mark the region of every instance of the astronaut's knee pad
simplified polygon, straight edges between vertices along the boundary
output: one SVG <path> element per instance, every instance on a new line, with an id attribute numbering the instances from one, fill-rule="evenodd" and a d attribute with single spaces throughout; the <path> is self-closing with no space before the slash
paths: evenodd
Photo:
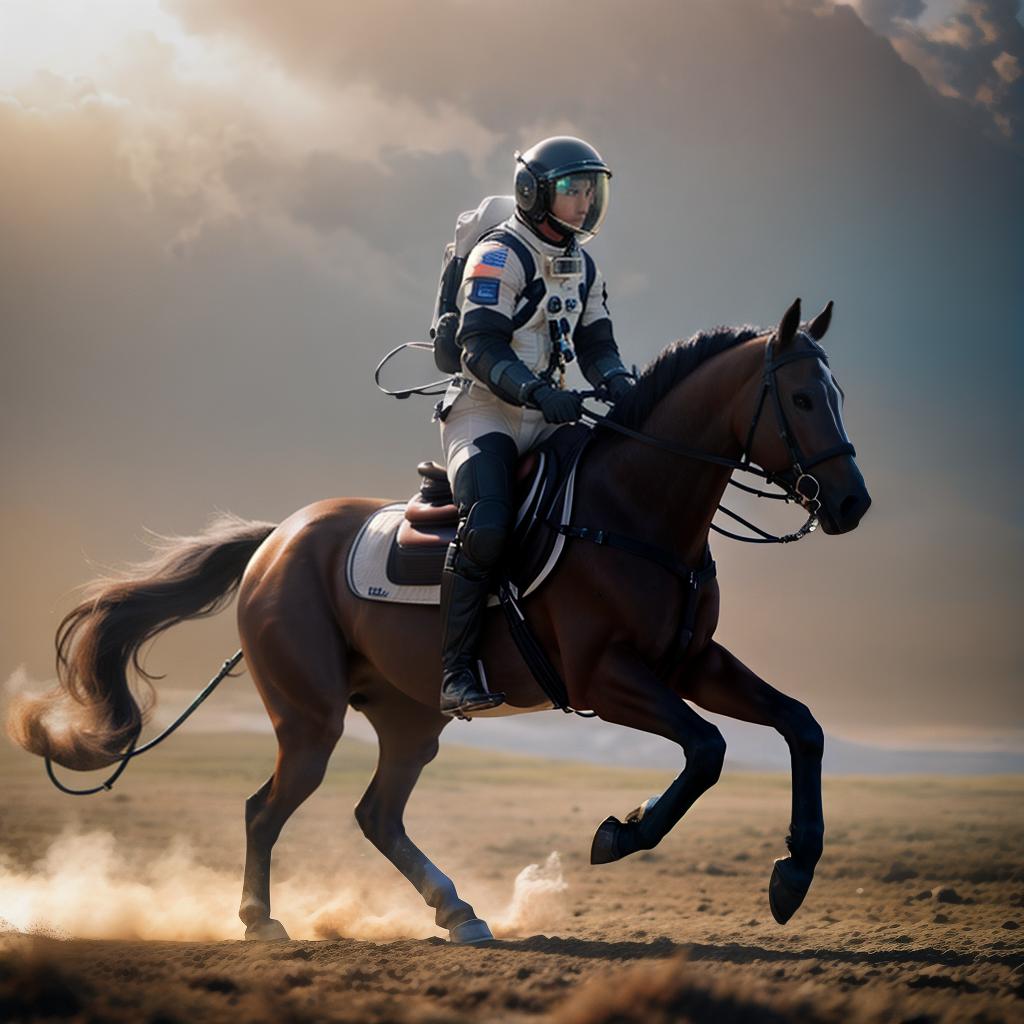
<path id="1" fill-rule="evenodd" d="M 466 515 L 473 504 L 480 500 L 496 498 L 511 504 L 513 480 L 518 454 L 515 444 L 511 438 L 498 432 L 492 432 L 474 439 L 473 445 L 477 450 L 459 465 L 451 481 L 454 498 L 462 516 Z"/>
<path id="2" fill-rule="evenodd" d="M 478 450 L 458 468 L 453 483 L 454 496 L 460 512 L 458 539 L 461 555 L 481 570 L 491 570 L 499 561 L 508 536 L 512 518 L 512 480 L 518 451 L 511 438 L 496 432 L 481 436 L 474 441 Z"/>
<path id="3" fill-rule="evenodd" d="M 492 569 L 501 558 L 509 532 L 510 508 L 504 501 L 492 498 L 484 498 L 474 503 L 465 518 L 461 521 L 458 535 L 462 554 L 484 569 Z"/>

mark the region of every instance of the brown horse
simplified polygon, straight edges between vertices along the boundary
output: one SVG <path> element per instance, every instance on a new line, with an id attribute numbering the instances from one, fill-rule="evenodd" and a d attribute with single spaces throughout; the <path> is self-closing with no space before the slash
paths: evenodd
<path id="1" fill-rule="evenodd" d="M 334 499 L 307 506 L 277 526 L 224 517 L 198 537 L 180 538 L 122 579 L 101 581 L 62 623 L 57 637 L 60 686 L 50 697 L 24 700 L 11 714 L 9 730 L 27 749 L 76 770 L 110 765 L 137 736 L 146 716 L 129 689 L 128 672 L 145 677 L 137 659 L 142 646 L 170 625 L 222 609 L 239 583 L 238 622 L 245 657 L 280 744 L 274 773 L 245 804 L 247 849 L 240 915 L 249 938 L 286 938 L 285 929 L 270 916 L 270 852 L 286 820 L 320 784 L 350 706 L 366 715 L 380 737 L 378 769 L 354 813 L 365 835 L 416 887 L 454 941 L 483 941 L 491 934 L 444 875 L 403 831 L 403 809 L 448 720 L 438 712 L 440 626 L 437 607 L 377 603 L 356 598 L 346 584 L 346 556 L 357 530 L 382 500 Z M 675 740 L 685 753 L 685 768 L 661 796 L 621 821 L 611 817 L 597 830 L 591 861 L 604 863 L 656 845 L 719 776 L 726 748 L 721 733 L 690 706 L 773 727 L 786 739 L 792 757 L 792 810 L 786 857 L 776 862 L 769 889 L 772 912 L 781 924 L 790 918 L 807 893 L 824 842 L 820 774 L 824 734 L 806 707 L 764 682 L 713 639 L 720 607 L 716 581 L 700 588 L 690 643 L 678 643 L 687 595 L 680 577 L 630 552 L 571 540 L 554 574 L 524 604 L 530 624 L 565 681 L 573 708 L 590 708 L 604 720 Z M 698 566 L 705 555 L 709 528 L 732 471 L 728 466 L 684 457 L 666 447 L 685 445 L 732 461 L 745 454 L 791 489 L 817 483 L 822 529 L 835 535 L 854 529 L 871 503 L 840 417 L 840 395 L 818 343 L 828 327 L 832 303 L 801 331 L 798 299 L 772 334 L 724 329 L 670 346 L 649 366 L 612 418 L 663 442 L 662 448 L 600 429 L 577 470 L 575 519 L 657 545 L 683 564 Z M 490 684 L 521 710 L 546 703 L 497 614 L 489 615 L 482 648 Z M 52 712 L 59 703 L 66 725 L 58 730 Z"/>

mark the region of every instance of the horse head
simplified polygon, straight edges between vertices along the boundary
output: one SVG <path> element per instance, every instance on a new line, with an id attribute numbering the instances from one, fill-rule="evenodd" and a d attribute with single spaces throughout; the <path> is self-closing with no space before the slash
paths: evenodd
<path id="1" fill-rule="evenodd" d="M 872 503 L 842 419 L 843 393 L 830 370 L 826 354 L 820 343 L 830 324 L 833 305 L 832 301 L 804 328 L 800 321 L 800 299 L 796 299 L 782 318 L 774 334 L 766 340 L 764 364 L 760 381 L 751 381 L 750 390 L 755 411 L 748 418 L 746 449 L 748 456 L 809 506 L 818 503 L 818 516 L 825 534 L 840 534 L 854 530 Z"/>

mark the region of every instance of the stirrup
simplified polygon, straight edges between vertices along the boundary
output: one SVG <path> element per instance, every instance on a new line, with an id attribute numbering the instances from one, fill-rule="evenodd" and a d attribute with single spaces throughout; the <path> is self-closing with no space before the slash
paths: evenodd
<path id="1" fill-rule="evenodd" d="M 494 708 L 505 702 L 505 694 L 490 692 L 472 670 L 466 668 L 452 676 L 442 684 L 440 696 L 440 710 L 443 715 L 467 719 L 470 714 Z"/>
<path id="2" fill-rule="evenodd" d="M 440 709 L 442 714 L 449 717 L 453 717 L 468 721 L 470 715 L 499 706 L 505 702 L 505 694 L 488 693 L 479 698 L 472 698 L 464 701 L 454 708 L 447 708 L 442 704 Z"/>

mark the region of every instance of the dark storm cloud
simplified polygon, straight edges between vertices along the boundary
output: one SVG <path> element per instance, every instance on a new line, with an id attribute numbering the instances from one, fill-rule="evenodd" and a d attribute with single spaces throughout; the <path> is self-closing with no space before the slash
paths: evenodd
<path id="1" fill-rule="evenodd" d="M 902 56 L 916 67 L 933 86 L 944 93 L 957 96 L 989 116 L 1001 135 L 1024 149 L 1024 28 L 1019 20 L 1020 0 L 966 0 L 943 24 L 926 28 L 914 23 L 924 6 L 918 0 L 861 0 L 858 6 L 865 23 L 891 38 Z"/>
<path id="2" fill-rule="evenodd" d="M 740 65 L 775 55 L 780 62 L 787 58 L 786 38 L 814 38 L 810 17 L 830 13 L 823 0 L 737 0 L 728 4 L 697 2 L 681 7 L 669 0 L 653 0 L 627 9 L 615 0 L 594 0 L 586 5 L 586 17 L 570 4 L 559 12 L 541 0 L 524 0 L 513 19 L 496 5 L 470 5 L 449 0 L 433 4 L 430 19 L 423 19 L 417 0 L 391 0 L 382 4 L 359 1 L 327 6 L 314 0 L 298 0 L 286 9 L 267 0 L 173 0 L 172 8 L 193 31 L 234 34 L 272 52 L 296 74 L 316 76 L 336 83 L 369 82 L 387 94 L 412 98 L 428 106 L 447 101 L 501 126 L 510 110 L 529 106 L 538 111 L 555 107 L 570 121 L 596 105 L 608 113 L 658 113 L 667 79 L 731 90 L 730 80 Z M 990 25 L 1016 55 L 1015 0 L 972 0 L 956 20 L 991 45 Z M 923 0 L 863 0 L 857 5 L 866 23 L 887 34 L 908 29 L 924 9 Z M 643 92 L 640 107 L 629 101 Z M 972 58 L 984 62 L 986 55 L 978 51 Z"/>
<path id="3" fill-rule="evenodd" d="M 912 21 L 918 18 L 926 9 L 926 4 L 921 0 L 859 0 L 857 8 L 863 20 L 872 28 L 887 34 L 895 28 L 899 20 Z"/>
<path id="4" fill-rule="evenodd" d="M 648 279 L 648 294 L 673 288 L 682 305 L 709 293 L 700 276 L 727 268 L 757 292 L 756 305 L 776 307 L 793 276 L 766 273 L 766 260 L 746 243 L 751 233 L 776 239 L 772 267 L 818 266 L 825 237 L 841 229 L 848 256 L 860 253 L 857 272 L 874 250 L 892 247 L 890 225 L 899 220 L 900 273 L 923 284 L 936 270 L 954 280 L 960 271 L 1001 286 L 1005 272 L 1004 250 L 968 242 L 1006 221 L 1016 204 L 1015 162 L 979 137 L 980 116 L 937 95 L 846 7 L 750 0 L 731 4 L 653 2 L 629 8 L 601 1 L 586 4 L 586 17 L 571 17 L 572 44 L 557 47 L 557 71 L 552 68 L 551 47 L 557 39 L 550 5 L 527 3 L 513 20 L 494 8 L 440 2 L 424 20 L 416 3 L 326 5 L 304 0 L 286 10 L 275 3 L 177 1 L 175 8 L 194 31 L 236 33 L 282 61 L 292 72 L 340 90 L 357 81 L 428 110 L 451 102 L 505 139 L 488 160 L 478 193 L 505 189 L 511 148 L 531 141 L 552 120 L 595 141 L 616 170 L 613 215 L 605 232 L 617 252 L 669 251 L 680 237 L 700 260 L 648 265 L 641 259 L 616 269 Z M 333 225 L 345 217 L 342 184 L 359 190 L 361 208 L 347 214 L 366 231 L 406 201 L 403 190 L 420 192 L 416 210 L 440 209 L 412 171 L 371 188 L 356 139 L 334 157 L 309 161 L 287 206 L 295 214 Z M 704 321 L 681 322 L 668 303 L 656 301 L 645 309 L 656 338 L 686 332 Z M 939 247 L 948 255 L 942 269 L 930 265 Z M 454 201 L 445 218 L 473 201 Z"/>

